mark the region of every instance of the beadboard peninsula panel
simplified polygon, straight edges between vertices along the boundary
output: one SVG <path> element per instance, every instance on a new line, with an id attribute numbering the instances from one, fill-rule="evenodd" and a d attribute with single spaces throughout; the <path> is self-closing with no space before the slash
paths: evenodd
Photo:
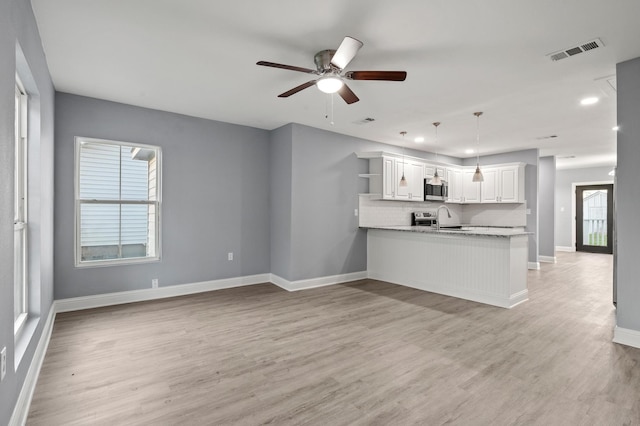
<path id="1" fill-rule="evenodd" d="M 408 232 L 369 229 L 368 234 L 368 265 L 369 277 L 418 289 L 511 309 L 528 298 L 527 277 L 528 236 L 502 237 L 460 236 L 448 234 L 419 234 Z"/>

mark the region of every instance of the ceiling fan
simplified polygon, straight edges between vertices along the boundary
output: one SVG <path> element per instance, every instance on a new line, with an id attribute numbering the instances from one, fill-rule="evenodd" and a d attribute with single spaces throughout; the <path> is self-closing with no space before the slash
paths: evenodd
<path id="1" fill-rule="evenodd" d="M 344 80 L 371 80 L 394 81 L 404 81 L 407 75 L 406 71 L 350 71 L 344 72 L 344 68 L 349 64 L 363 45 L 362 41 L 346 36 L 337 50 L 323 50 L 315 54 L 314 59 L 316 66 L 316 70 L 264 61 L 258 61 L 257 65 L 272 67 L 318 75 L 320 77 L 309 81 L 277 96 L 283 98 L 288 97 L 314 85 L 320 90 L 326 93 L 338 93 L 348 105 L 360 100 L 346 84 Z"/>

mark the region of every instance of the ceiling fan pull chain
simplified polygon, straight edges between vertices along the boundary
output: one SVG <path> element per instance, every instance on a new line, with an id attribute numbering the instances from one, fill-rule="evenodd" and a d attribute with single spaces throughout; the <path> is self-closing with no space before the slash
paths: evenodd
<path id="1" fill-rule="evenodd" d="M 329 96 L 331 96 L 331 119 L 330 123 L 332 127 L 334 124 L 334 93 L 333 93 Z"/>
<path id="2" fill-rule="evenodd" d="M 329 97 L 325 98 L 325 119 L 329 119 Z"/>

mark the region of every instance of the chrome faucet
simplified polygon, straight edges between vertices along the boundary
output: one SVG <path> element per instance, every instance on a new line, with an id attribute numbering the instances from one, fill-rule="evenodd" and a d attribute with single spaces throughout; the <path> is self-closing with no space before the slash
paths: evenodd
<path id="1" fill-rule="evenodd" d="M 453 217 L 451 216 L 449 208 L 445 205 L 441 205 L 437 208 L 436 213 L 436 230 L 439 231 L 440 229 L 440 222 L 439 215 L 440 209 L 444 208 L 447 212 L 448 218 L 449 218 Z"/>

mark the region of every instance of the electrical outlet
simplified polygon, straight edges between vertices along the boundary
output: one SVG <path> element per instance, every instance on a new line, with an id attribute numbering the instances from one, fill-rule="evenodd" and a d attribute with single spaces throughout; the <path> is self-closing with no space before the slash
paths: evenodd
<path id="1" fill-rule="evenodd" d="M 354 216 L 356 216 L 357 218 L 358 214 L 358 209 L 354 209 Z"/>
<path id="2" fill-rule="evenodd" d="M 152 288 L 158 288 L 158 280 L 159 279 L 156 278 L 152 279 Z"/>
<path id="3" fill-rule="evenodd" d="M 4 380 L 6 373 L 7 368 L 6 367 L 7 362 L 6 357 L 6 347 L 5 348 L 4 346 L 0 352 L 0 381 Z"/>
<path id="4" fill-rule="evenodd" d="M 233 260 L 233 252 L 229 252 L 228 255 L 228 260 L 231 261 Z"/>

